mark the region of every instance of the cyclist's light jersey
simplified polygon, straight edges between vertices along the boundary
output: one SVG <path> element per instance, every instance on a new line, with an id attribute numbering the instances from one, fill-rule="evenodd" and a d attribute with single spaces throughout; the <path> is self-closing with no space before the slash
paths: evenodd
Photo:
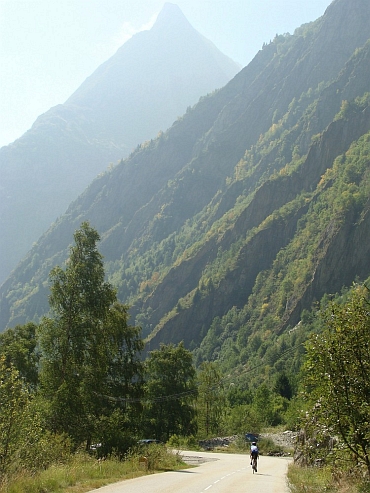
<path id="1" fill-rule="evenodd" d="M 258 451 L 258 447 L 256 445 L 252 445 L 250 451 L 251 455 L 253 456 L 257 456 L 259 452 Z"/>

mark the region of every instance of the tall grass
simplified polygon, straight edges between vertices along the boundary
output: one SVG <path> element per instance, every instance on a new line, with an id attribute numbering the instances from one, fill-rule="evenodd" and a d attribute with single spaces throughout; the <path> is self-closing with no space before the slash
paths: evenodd
<path id="1" fill-rule="evenodd" d="M 0 493 L 82 493 L 112 483 L 163 470 L 178 469 L 183 466 L 180 456 L 167 451 L 166 447 L 153 445 L 135 451 L 127 455 L 126 460 L 120 461 L 113 458 L 102 460 L 97 460 L 85 454 L 76 454 L 71 460 L 64 464 L 54 465 L 43 471 L 33 474 L 25 472 L 4 480 L 0 487 Z M 140 461 L 141 457 L 145 457 L 146 461 Z"/>
<path id="2" fill-rule="evenodd" d="M 295 464 L 290 464 L 288 468 L 288 475 L 287 473 L 288 482 L 291 493 L 370 493 L 370 482 L 364 481 L 363 477 L 348 474 L 344 474 L 343 471 L 338 474 L 329 467 L 301 467 Z"/>

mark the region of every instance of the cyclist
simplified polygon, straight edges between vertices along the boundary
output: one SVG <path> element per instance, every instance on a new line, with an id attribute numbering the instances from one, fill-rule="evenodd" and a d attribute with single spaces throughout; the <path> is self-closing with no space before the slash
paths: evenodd
<path id="1" fill-rule="evenodd" d="M 256 442 L 252 442 L 250 450 L 250 461 L 251 466 L 252 464 L 253 459 L 256 459 L 256 461 L 259 457 L 259 451 Z"/>

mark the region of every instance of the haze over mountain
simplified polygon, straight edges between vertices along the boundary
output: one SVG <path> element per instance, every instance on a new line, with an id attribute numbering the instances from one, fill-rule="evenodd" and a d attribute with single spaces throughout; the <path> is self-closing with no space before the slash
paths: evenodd
<path id="1" fill-rule="evenodd" d="M 351 285 L 355 279 L 364 280 L 369 276 L 370 222 L 370 3 L 366 0 L 334 0 L 322 17 L 297 29 L 293 35 L 280 35 L 258 52 L 253 61 L 219 91 L 201 100 L 155 140 L 144 143 L 128 158 L 95 180 L 39 240 L 0 290 L 0 324 L 3 329 L 32 319 L 37 321 L 47 311 L 48 275 L 52 267 L 65 261 L 74 232 L 85 219 L 99 231 L 108 279 L 118 288 L 119 299 L 130 304 L 133 319 L 141 325 L 152 350 L 162 342 L 183 342 L 195 352 L 197 362 L 218 359 L 226 370 L 264 359 L 267 373 L 278 364 L 279 350 L 298 343 L 297 327 L 317 300 Z"/>
<path id="2" fill-rule="evenodd" d="M 0 281 L 1 283 L 50 224 L 65 211 L 69 203 L 79 195 L 95 176 L 120 159 L 125 157 L 142 141 L 156 137 L 159 131 L 164 131 L 181 115 L 202 96 L 226 84 L 239 70 L 239 66 L 223 54 L 191 26 L 177 5 L 166 3 L 152 29 L 136 34 L 119 49 L 116 54 L 99 67 L 63 105 L 58 105 L 39 117 L 30 130 L 12 144 L 0 149 L 0 171 L 1 175 L 0 196 Z"/>

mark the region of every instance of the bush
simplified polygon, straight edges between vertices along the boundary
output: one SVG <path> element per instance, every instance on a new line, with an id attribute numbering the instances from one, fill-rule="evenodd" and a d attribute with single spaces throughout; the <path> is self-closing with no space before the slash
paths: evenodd
<path id="1" fill-rule="evenodd" d="M 9 472 L 14 472 L 18 470 L 26 470 L 34 473 L 35 472 L 46 469 L 53 464 L 63 464 L 71 458 L 71 454 L 72 444 L 68 437 L 63 435 L 53 434 L 45 430 L 42 435 L 37 437 L 36 440 L 32 440 L 32 435 L 27 436 L 16 453 L 11 467 Z"/>
<path id="2" fill-rule="evenodd" d="M 71 458 L 72 444 L 69 438 L 65 435 L 52 433 L 44 429 L 43 410 L 41 404 L 35 398 L 27 403 L 23 411 L 22 420 L 18 425 L 18 439 L 13 441 L 11 458 L 7 463 L 7 467 L 2 469 L 4 476 L 11 477 L 23 471 L 27 471 L 35 473 L 41 470 L 45 470 L 53 464 L 58 464 L 66 462 Z"/>
<path id="3" fill-rule="evenodd" d="M 281 446 L 276 444 L 272 439 L 268 438 L 261 438 L 258 443 L 258 447 L 261 455 L 278 455 L 283 454 L 284 450 Z"/>
<path id="4" fill-rule="evenodd" d="M 136 440 L 131 433 L 124 414 L 122 411 L 117 409 L 109 416 L 104 416 L 100 418 L 98 429 L 100 430 L 99 436 L 95 437 L 97 442 L 102 445 L 95 449 L 97 458 L 115 457 L 119 459 L 124 458 L 126 453 L 136 444 Z"/>
<path id="5" fill-rule="evenodd" d="M 200 450 L 201 448 L 198 441 L 195 436 L 181 437 L 177 435 L 172 435 L 174 436 L 171 436 L 167 443 L 168 446 L 172 448 L 182 449 L 189 450 Z"/>
<path id="6" fill-rule="evenodd" d="M 164 444 L 153 444 L 155 443 L 147 445 L 141 445 L 135 448 L 127 455 L 127 459 L 140 461 L 141 458 L 145 458 L 146 469 L 149 471 L 170 470 L 177 469 L 182 463 L 182 459 L 180 454 L 168 450 Z"/>

